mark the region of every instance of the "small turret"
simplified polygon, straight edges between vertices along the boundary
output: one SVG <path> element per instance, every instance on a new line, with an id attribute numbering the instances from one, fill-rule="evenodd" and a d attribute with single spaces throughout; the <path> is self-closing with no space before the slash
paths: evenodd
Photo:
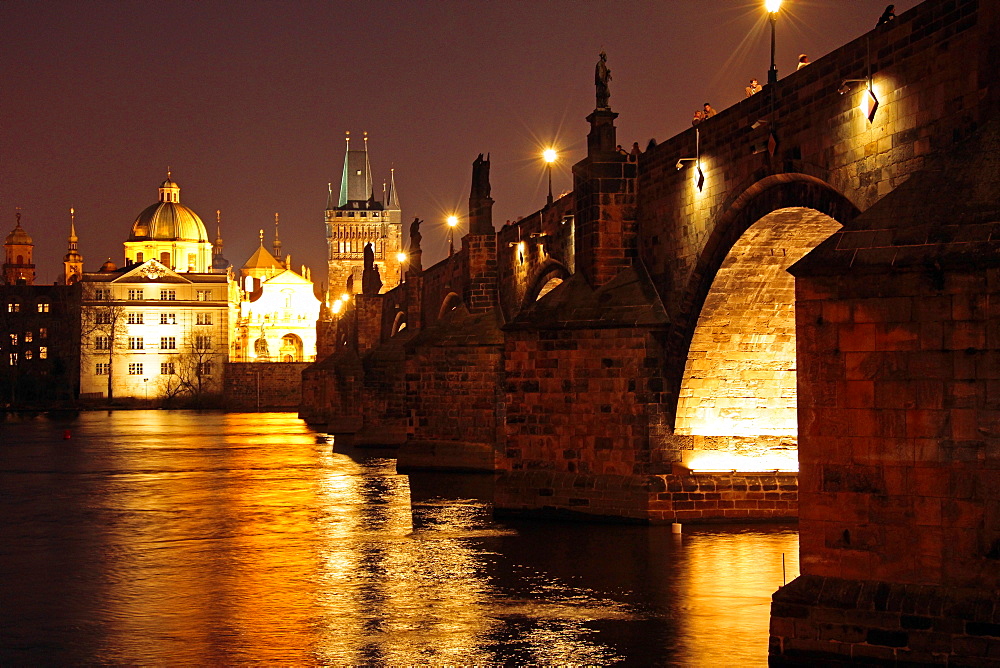
<path id="1" fill-rule="evenodd" d="M 68 248 L 67 252 L 64 256 L 64 285 L 71 285 L 77 282 L 81 279 L 83 271 L 83 256 L 79 253 L 78 246 L 78 238 L 75 229 L 75 209 L 71 207 L 70 212 L 71 229 L 68 238 Z"/>

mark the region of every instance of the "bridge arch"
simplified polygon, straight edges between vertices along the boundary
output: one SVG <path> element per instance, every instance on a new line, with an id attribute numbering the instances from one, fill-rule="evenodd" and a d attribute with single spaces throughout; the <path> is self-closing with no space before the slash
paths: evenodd
<path id="1" fill-rule="evenodd" d="M 438 313 L 437 319 L 439 320 L 443 318 L 447 313 L 461 305 L 462 301 L 460 296 L 454 292 L 449 292 L 444 298 Z"/>
<path id="2" fill-rule="evenodd" d="M 400 310 L 395 315 L 391 330 L 390 336 L 394 336 L 402 330 L 406 328 L 407 324 L 406 319 L 406 311 Z"/>
<path id="3" fill-rule="evenodd" d="M 859 213 L 845 197 L 813 175 L 785 174 L 763 177 L 731 199 L 729 207 L 719 217 L 699 259 L 688 289 L 691 309 L 679 323 L 680 334 L 685 336 L 683 374 L 679 379 L 674 434 L 711 437 L 711 449 L 689 451 L 685 461 L 691 468 L 757 470 L 797 467 L 797 406 L 794 280 L 786 269 Z"/>
<path id="4" fill-rule="evenodd" d="M 522 308 L 527 306 L 541 298 L 560 283 L 570 277 L 570 273 L 566 266 L 557 260 L 549 259 L 540 267 L 525 293 Z"/>

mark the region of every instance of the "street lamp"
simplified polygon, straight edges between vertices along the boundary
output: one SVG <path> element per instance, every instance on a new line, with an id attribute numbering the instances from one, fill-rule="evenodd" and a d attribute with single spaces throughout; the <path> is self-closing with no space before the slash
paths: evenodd
<path id="1" fill-rule="evenodd" d="M 765 7 L 769 14 L 769 19 L 771 30 L 771 64 L 768 73 L 768 84 L 775 84 L 777 81 L 777 70 L 775 62 L 775 29 L 778 12 L 783 0 L 765 0 Z"/>
<path id="2" fill-rule="evenodd" d="M 551 147 L 543 151 L 542 156 L 546 164 L 548 179 L 548 186 L 547 205 L 551 205 L 553 203 L 552 180 L 552 164 L 558 157 L 557 151 Z"/>
<path id="3" fill-rule="evenodd" d="M 454 255 L 454 230 L 458 223 L 458 217 L 455 215 L 451 215 L 447 217 L 449 251 L 449 256 Z"/>
<path id="4" fill-rule="evenodd" d="M 397 253 L 396 258 L 399 263 L 400 267 L 400 283 L 403 283 L 405 278 L 404 266 L 407 259 L 407 254 L 401 251 Z"/>

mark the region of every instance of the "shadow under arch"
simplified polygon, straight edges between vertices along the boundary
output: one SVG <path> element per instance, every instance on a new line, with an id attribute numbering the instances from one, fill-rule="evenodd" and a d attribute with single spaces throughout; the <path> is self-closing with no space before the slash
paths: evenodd
<path id="1" fill-rule="evenodd" d="M 561 282 L 569 278 L 571 274 L 565 265 L 558 261 L 553 259 L 549 259 L 539 267 L 535 276 L 525 293 L 521 306 L 522 309 L 528 306 L 556 286 L 548 284 L 557 280 Z"/>
<path id="2" fill-rule="evenodd" d="M 779 174 L 761 178 L 735 196 L 716 221 L 687 286 L 670 342 L 677 364 L 670 368 L 674 434 L 759 439 L 786 439 L 793 447 L 797 432 L 796 420 L 794 282 L 787 268 L 860 213 L 847 198 L 816 177 L 804 174 Z"/>
<path id="3" fill-rule="evenodd" d="M 437 319 L 440 320 L 450 311 L 458 307 L 462 302 L 461 298 L 456 292 L 449 292 L 444 298 L 438 313 Z"/>

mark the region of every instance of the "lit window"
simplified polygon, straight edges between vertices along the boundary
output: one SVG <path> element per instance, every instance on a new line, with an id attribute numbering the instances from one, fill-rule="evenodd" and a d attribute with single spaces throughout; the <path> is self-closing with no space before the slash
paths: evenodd
<path id="1" fill-rule="evenodd" d="M 140 289 L 130 289 L 128 292 L 128 300 L 140 300 L 144 299 L 144 290 Z"/>
<path id="2" fill-rule="evenodd" d="M 132 325 L 135 324 L 144 324 L 144 314 L 140 312 L 141 313 L 129 313 L 127 318 L 128 324 Z"/>
<path id="3" fill-rule="evenodd" d="M 160 299 L 163 300 L 172 300 L 170 301 L 176 300 L 176 290 L 160 290 Z"/>
<path id="4" fill-rule="evenodd" d="M 208 301 L 212 300 L 212 290 L 197 290 L 197 301 Z"/>
<path id="5" fill-rule="evenodd" d="M 196 254 L 192 253 L 188 253 L 188 270 L 193 272 L 196 268 Z"/>
<path id="6" fill-rule="evenodd" d="M 95 315 L 95 323 L 98 325 L 110 325 L 112 320 L 112 315 L 110 311 L 104 310 L 100 310 Z"/>
<path id="7" fill-rule="evenodd" d="M 17 353 L 13 352 L 11 352 L 9 356 L 9 364 L 13 366 L 18 364 L 18 357 Z"/>
<path id="8" fill-rule="evenodd" d="M 174 375 L 175 373 L 174 362 L 162 362 L 160 366 L 160 375 Z"/>
<path id="9" fill-rule="evenodd" d="M 39 349 L 39 358 L 42 359 L 47 359 L 47 347 L 45 346 L 40 346 Z"/>
<path id="10" fill-rule="evenodd" d="M 128 369 L 129 375 L 143 375 L 143 363 L 130 363 Z"/>
<path id="11" fill-rule="evenodd" d="M 197 313 L 196 316 L 196 325 L 212 325 L 212 313 Z"/>
<path id="12" fill-rule="evenodd" d="M 33 353 L 33 351 L 29 349 L 24 352 L 24 356 L 26 360 L 28 360 L 32 359 Z"/>
<path id="13" fill-rule="evenodd" d="M 204 363 L 199 363 L 197 370 L 198 375 L 203 376 L 212 376 L 212 364 L 208 362 Z"/>
<path id="14" fill-rule="evenodd" d="M 160 342 L 160 349 L 167 349 L 171 350 L 176 349 L 176 337 L 161 337 Z"/>
<path id="15" fill-rule="evenodd" d="M 176 324 L 176 313 L 160 313 L 160 324 Z"/>
<path id="16" fill-rule="evenodd" d="M 37 305 L 37 312 L 42 313 L 48 313 L 50 310 L 50 304 L 46 302 L 39 302 Z"/>
<path id="17" fill-rule="evenodd" d="M 16 313 L 20 311 L 20 304 L 17 302 L 8 302 L 8 312 Z"/>
<path id="18" fill-rule="evenodd" d="M 197 336 L 195 339 L 195 348 L 199 350 L 205 350 L 211 348 L 211 336 Z"/>
<path id="19" fill-rule="evenodd" d="M 43 327 L 39 328 L 39 338 L 42 339 L 46 339 L 47 337 L 47 328 Z"/>
<path id="20" fill-rule="evenodd" d="M 97 363 L 95 370 L 95 375 L 110 375 L 110 363 Z"/>
<path id="21" fill-rule="evenodd" d="M 98 350 L 110 350 L 111 345 L 109 336 L 95 336 L 95 348 Z"/>
<path id="22" fill-rule="evenodd" d="M 10 335 L 9 333 L 10 341 L 10 345 L 15 347 L 18 343 L 18 339 L 19 341 L 18 335 L 15 333 L 11 333 Z"/>
<path id="23" fill-rule="evenodd" d="M 24 340 L 26 344 L 32 342 L 33 338 L 33 333 L 31 332 L 26 332 L 24 336 Z"/>
<path id="24" fill-rule="evenodd" d="M 129 350 L 143 350 L 144 348 L 143 337 L 128 337 L 128 346 Z"/>

